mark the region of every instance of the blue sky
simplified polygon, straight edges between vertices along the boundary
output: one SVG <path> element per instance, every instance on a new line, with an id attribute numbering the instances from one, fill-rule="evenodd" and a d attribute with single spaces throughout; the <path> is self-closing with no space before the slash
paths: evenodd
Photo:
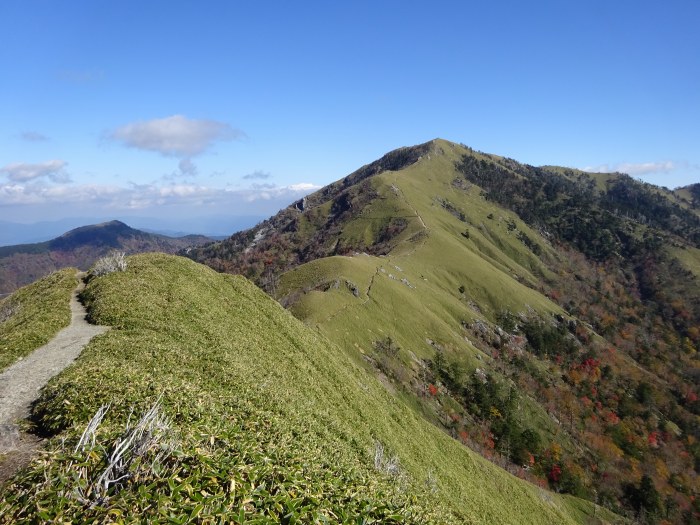
<path id="1" fill-rule="evenodd" d="M 317 2 L 65 2 L 5 0 L 0 5 L 3 34 L 0 49 L 0 101 L 0 220 L 26 222 L 70 217 L 154 217 L 185 225 L 189 218 L 220 214 L 266 216 L 312 189 L 339 179 L 390 150 L 440 137 L 534 165 L 553 164 L 601 170 L 620 170 L 647 181 L 671 187 L 700 182 L 700 1 L 597 1 L 393 2 L 389 1 Z"/>

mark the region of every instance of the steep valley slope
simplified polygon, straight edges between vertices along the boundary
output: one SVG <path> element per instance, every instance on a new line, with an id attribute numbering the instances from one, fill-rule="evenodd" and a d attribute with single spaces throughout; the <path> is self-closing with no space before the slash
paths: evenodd
<path id="1" fill-rule="evenodd" d="M 698 388 L 700 332 L 700 219 L 692 188 L 674 192 L 644 184 L 622 174 L 590 174 L 566 168 L 530 166 L 441 140 L 410 148 L 402 148 L 294 204 L 254 228 L 191 252 L 190 256 L 220 271 L 246 274 L 301 319 L 347 351 L 357 365 L 376 375 L 389 395 L 444 430 L 453 439 L 534 484 L 586 498 L 635 519 L 693 524 L 698 520 L 700 445 Z"/>
<path id="2" fill-rule="evenodd" d="M 583 500 L 550 492 L 504 472 L 424 420 L 384 387 L 374 374 L 353 362 L 353 356 L 300 322 L 246 279 L 217 273 L 184 258 L 161 254 L 129 256 L 126 269 L 90 279 L 82 296 L 92 321 L 113 328 L 92 340 L 72 367 L 48 383 L 31 415 L 35 431 L 51 437 L 44 451 L 30 466 L 1 487 L 0 522 L 144 522 L 155 523 L 218 522 L 251 523 L 585 523 L 595 518 L 613 522 L 618 518 Z"/>

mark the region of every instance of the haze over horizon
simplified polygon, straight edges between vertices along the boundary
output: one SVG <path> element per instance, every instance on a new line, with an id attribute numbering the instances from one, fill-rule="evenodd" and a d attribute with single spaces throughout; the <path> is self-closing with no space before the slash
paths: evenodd
<path id="1" fill-rule="evenodd" d="M 198 216 L 266 217 L 305 194 L 342 177 L 391 150 L 440 137 L 534 165 L 555 164 L 597 171 L 622 171 L 645 181 L 672 188 L 700 181 L 700 89 L 700 36 L 693 26 L 700 17 L 700 4 L 690 1 L 595 2 L 581 4 L 500 2 L 474 6 L 461 3 L 374 2 L 241 5 L 230 3 L 139 2 L 101 3 L 11 1 L 0 4 L 8 44 L 0 49 L 0 65 L 9 78 L 0 85 L 0 95 L 6 103 L 0 123 L 0 221 L 22 222 L 57 221 L 71 217 L 154 218 L 177 227 Z"/>

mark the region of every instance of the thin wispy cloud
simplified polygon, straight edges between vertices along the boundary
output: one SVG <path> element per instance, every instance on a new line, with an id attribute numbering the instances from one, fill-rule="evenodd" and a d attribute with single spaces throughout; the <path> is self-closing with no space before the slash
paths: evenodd
<path id="1" fill-rule="evenodd" d="M 250 180 L 254 180 L 256 179 L 263 180 L 267 179 L 271 177 L 271 174 L 267 172 L 264 172 L 260 170 L 257 170 L 249 174 L 243 176 L 243 179 Z"/>
<path id="2" fill-rule="evenodd" d="M 273 189 L 277 187 L 275 184 L 269 183 L 252 183 L 250 187 L 251 189 L 260 190 L 266 190 Z"/>
<path id="3" fill-rule="evenodd" d="M 277 186 L 270 184 L 261 184 L 257 187 L 243 188 L 215 188 L 197 184 L 173 182 L 165 184 L 132 184 L 127 187 L 93 184 L 48 185 L 38 181 L 30 180 L 24 183 L 16 182 L 0 184 L 0 205 L 20 205 L 24 204 L 96 207 L 113 210 L 142 210 L 166 207 L 186 207 L 190 210 L 197 208 L 210 213 L 213 209 L 229 210 L 239 204 L 269 201 L 279 208 L 286 205 L 319 187 L 309 183 L 299 183 L 286 186 Z"/>
<path id="4" fill-rule="evenodd" d="M 64 169 L 67 165 L 66 161 L 56 159 L 37 164 L 25 163 L 15 163 L 9 164 L 0 168 L 0 174 L 6 176 L 11 182 L 25 182 L 44 178 L 52 181 L 61 183 L 70 182 L 70 176 L 66 173 Z"/>
<path id="5" fill-rule="evenodd" d="M 631 163 L 608 164 L 604 164 L 596 166 L 591 166 L 583 168 L 584 171 L 595 173 L 608 173 L 617 172 L 624 173 L 635 176 L 639 176 L 654 173 L 668 173 L 680 167 L 672 161 L 661 161 L 659 162 Z"/>
<path id="6" fill-rule="evenodd" d="M 196 166 L 190 158 L 185 158 L 180 161 L 178 165 L 181 176 L 188 176 L 193 177 L 198 174 L 198 170 Z"/>
<path id="7" fill-rule="evenodd" d="M 184 159 L 193 157 L 201 154 L 212 147 L 217 142 L 234 140 L 244 138 L 245 134 L 240 130 L 236 129 L 225 123 L 212 120 L 198 119 L 190 119 L 180 114 L 164 118 L 127 124 L 112 131 L 107 137 L 128 147 L 158 153 L 164 156 Z"/>
<path id="8" fill-rule="evenodd" d="M 84 70 L 78 69 L 65 69 L 57 71 L 56 76 L 59 81 L 70 84 L 83 85 L 90 84 L 102 81 L 104 79 L 105 75 L 104 71 L 100 70 L 88 69 Z"/>
<path id="9" fill-rule="evenodd" d="M 44 142 L 49 140 L 49 138 L 43 134 L 35 131 L 25 131 L 20 134 L 20 138 L 25 141 L 30 142 Z"/>

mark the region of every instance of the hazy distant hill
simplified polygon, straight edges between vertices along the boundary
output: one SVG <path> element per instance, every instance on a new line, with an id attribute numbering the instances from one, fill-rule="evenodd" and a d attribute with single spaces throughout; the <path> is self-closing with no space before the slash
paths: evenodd
<path id="1" fill-rule="evenodd" d="M 437 139 L 419 146 L 397 150 L 286 208 L 254 228 L 191 251 L 190 256 L 220 271 L 244 274 L 255 281 L 299 317 L 355 356 L 357 363 L 375 372 L 392 394 L 459 441 L 520 476 L 553 489 L 592 499 L 614 510 L 645 519 L 687 523 L 698 518 L 700 456 L 700 390 L 700 221 L 697 184 L 674 192 L 643 183 L 621 173 L 593 174 L 561 167 L 535 167 Z"/>
<path id="2" fill-rule="evenodd" d="M 191 216 L 175 218 L 165 218 L 132 216 L 119 218 L 134 228 L 143 231 L 173 237 L 181 237 L 194 234 L 200 234 L 215 239 L 252 226 L 266 217 L 259 216 L 224 215 L 215 214 L 200 216 Z M 4 220 L 0 220 L 0 247 L 14 245 L 44 242 L 52 239 L 69 230 L 85 225 L 107 222 L 106 218 L 94 217 L 74 217 L 51 221 L 43 221 L 27 224 Z"/>
<path id="3" fill-rule="evenodd" d="M 185 248 L 202 244 L 211 240 L 203 236 L 193 235 L 177 238 L 149 233 L 134 229 L 119 221 L 112 221 L 104 223 L 76 228 L 52 240 L 39 243 L 0 247 L 0 293 L 7 293 L 63 267 L 72 266 L 87 270 L 97 258 L 115 250 L 131 253 L 154 251 L 172 253 Z"/>

